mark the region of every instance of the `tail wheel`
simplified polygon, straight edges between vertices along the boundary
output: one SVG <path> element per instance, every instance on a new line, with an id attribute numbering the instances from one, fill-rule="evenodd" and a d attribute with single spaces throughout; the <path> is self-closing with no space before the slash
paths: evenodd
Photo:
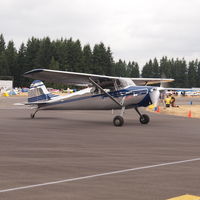
<path id="1" fill-rule="evenodd" d="M 36 109 L 34 113 L 31 113 L 30 117 L 31 117 L 32 120 L 35 116 L 35 114 L 40 110 Z"/>
<path id="2" fill-rule="evenodd" d="M 142 115 L 141 115 L 140 119 L 140 123 L 143 124 L 148 124 L 150 120 L 149 116 L 145 114 L 144 114 Z"/>
<path id="3" fill-rule="evenodd" d="M 113 124 L 116 126 L 123 126 L 124 122 L 124 121 L 123 117 L 119 116 L 115 116 L 113 120 Z"/>

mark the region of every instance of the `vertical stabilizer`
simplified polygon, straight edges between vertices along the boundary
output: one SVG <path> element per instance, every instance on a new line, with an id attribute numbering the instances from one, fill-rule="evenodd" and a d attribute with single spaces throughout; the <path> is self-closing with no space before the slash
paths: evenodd
<path id="1" fill-rule="evenodd" d="M 40 101 L 47 101 L 51 99 L 52 97 L 56 97 L 58 95 L 54 95 L 49 92 L 42 81 L 38 80 L 34 80 L 30 86 L 30 89 L 28 93 L 28 102 L 31 103 L 37 102 Z"/>

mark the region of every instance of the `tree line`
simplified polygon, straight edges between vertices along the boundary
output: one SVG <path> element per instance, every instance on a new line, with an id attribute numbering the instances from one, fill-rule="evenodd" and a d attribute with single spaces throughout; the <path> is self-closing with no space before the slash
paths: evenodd
<path id="1" fill-rule="evenodd" d="M 52 40 L 48 37 L 41 39 L 33 37 L 29 39 L 26 44 L 22 43 L 18 49 L 16 49 L 14 42 L 10 41 L 6 44 L 2 33 L 0 36 L 0 77 L 12 76 L 14 78 L 14 87 L 22 87 L 29 86 L 31 80 L 22 76 L 24 72 L 37 68 L 44 68 L 48 69 L 69 71 L 107 75 L 125 77 L 154 77 L 173 78 L 176 80 L 172 84 L 173 87 L 200 87 L 200 62 L 197 60 L 191 61 L 187 64 L 184 59 L 168 59 L 166 56 L 159 60 L 155 58 L 146 63 L 142 68 L 141 72 L 140 74 L 138 62 L 132 61 L 127 62 L 120 59 L 117 61 L 114 60 L 110 47 L 106 47 L 103 43 L 95 44 L 93 48 L 88 44 L 82 46 L 80 40 L 73 40 L 72 38 L 66 39 L 62 38 L 56 40 Z"/>
<path id="2" fill-rule="evenodd" d="M 184 58 L 181 59 L 177 58 L 176 59 L 172 58 L 170 59 L 166 57 L 163 57 L 158 61 L 155 57 L 154 60 L 151 60 L 144 65 L 142 71 L 142 77 L 151 77 L 172 78 L 176 80 L 169 85 L 172 87 L 182 87 L 180 88 L 186 87 L 190 87 L 188 88 L 195 87 L 200 87 L 200 61 L 198 61 L 198 59 L 190 61 L 189 60 L 188 64 Z"/>

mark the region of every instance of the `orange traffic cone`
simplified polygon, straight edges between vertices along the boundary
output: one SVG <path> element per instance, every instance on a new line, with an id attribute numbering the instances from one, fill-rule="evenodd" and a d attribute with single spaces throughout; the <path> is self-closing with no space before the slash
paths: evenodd
<path id="1" fill-rule="evenodd" d="M 188 118 L 191 118 L 192 117 L 192 113 L 190 109 L 188 113 Z"/>
<path id="2" fill-rule="evenodd" d="M 158 105 L 157 108 L 156 112 L 160 113 L 158 112 L 160 112 L 160 107 Z"/>

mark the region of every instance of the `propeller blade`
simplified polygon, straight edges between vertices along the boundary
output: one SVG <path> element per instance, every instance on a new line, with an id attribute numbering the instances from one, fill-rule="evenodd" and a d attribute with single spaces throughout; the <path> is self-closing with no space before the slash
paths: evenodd
<path id="1" fill-rule="evenodd" d="M 154 106 L 158 106 L 160 94 L 159 88 L 155 88 L 157 87 L 153 88 L 151 92 L 150 93 L 150 97 L 153 105 L 154 103 Z"/>

